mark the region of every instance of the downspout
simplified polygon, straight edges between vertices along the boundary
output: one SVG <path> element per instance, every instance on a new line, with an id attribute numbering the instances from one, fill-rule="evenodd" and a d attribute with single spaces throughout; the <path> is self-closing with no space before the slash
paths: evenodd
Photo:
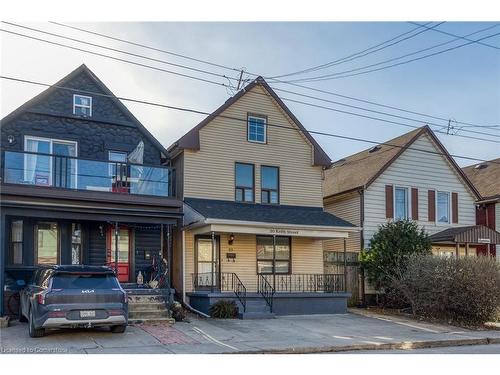
<path id="1" fill-rule="evenodd" d="M 186 231 L 182 230 L 182 302 L 185 307 L 192 312 L 200 315 L 204 317 L 209 318 L 210 316 L 202 312 L 195 309 L 186 302 L 185 280 L 185 242 L 186 244 L 185 237 L 185 232 Z"/>

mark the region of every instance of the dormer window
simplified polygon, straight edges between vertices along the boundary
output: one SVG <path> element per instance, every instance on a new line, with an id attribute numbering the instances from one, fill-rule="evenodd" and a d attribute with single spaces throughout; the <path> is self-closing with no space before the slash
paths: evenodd
<path id="1" fill-rule="evenodd" d="M 267 118 L 264 116 L 252 115 L 248 115 L 247 120 L 247 141 L 255 143 L 267 143 Z"/>
<path id="2" fill-rule="evenodd" d="M 87 117 L 91 117 L 92 115 L 92 97 L 80 95 L 73 95 L 73 114 L 77 116 Z"/>

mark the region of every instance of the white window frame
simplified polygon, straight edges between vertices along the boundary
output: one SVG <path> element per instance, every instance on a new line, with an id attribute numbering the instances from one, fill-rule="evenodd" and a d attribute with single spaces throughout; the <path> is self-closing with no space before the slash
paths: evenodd
<path id="1" fill-rule="evenodd" d="M 410 197 L 411 187 L 407 186 L 399 185 L 393 185 L 393 220 L 406 220 L 411 219 L 411 201 Z M 396 189 L 398 188 L 407 190 L 406 191 L 406 200 L 407 212 L 406 210 L 407 217 L 403 219 L 399 218 L 396 217 Z"/>
<path id="2" fill-rule="evenodd" d="M 452 213 L 451 192 L 447 191 L 440 190 L 436 190 L 435 198 L 436 216 L 435 221 L 436 225 L 450 225 L 452 220 L 451 221 Z M 438 197 L 440 193 L 444 193 L 448 195 L 448 220 L 447 222 L 443 222 L 439 221 L 439 212 Z"/>
<path id="3" fill-rule="evenodd" d="M 112 150 L 108 150 L 108 161 L 111 163 L 108 163 L 108 173 L 111 178 L 114 176 L 114 170 L 113 170 L 116 165 L 116 163 L 120 163 L 125 164 L 128 162 L 128 152 L 124 151 Z M 119 154 L 123 154 L 125 155 L 125 159 L 122 163 L 122 161 L 115 161 L 111 160 L 110 155 L 112 153 Z"/>
<path id="4" fill-rule="evenodd" d="M 253 143 L 266 144 L 267 142 L 267 117 L 263 116 L 253 115 L 248 115 L 247 118 L 247 141 Z M 250 138 L 250 120 L 253 119 L 264 120 L 264 141 L 252 140 Z"/>
<path id="5" fill-rule="evenodd" d="M 78 94 L 74 94 L 73 97 L 73 115 L 76 115 L 76 107 L 84 108 L 88 108 L 89 110 L 89 116 L 87 117 L 91 117 L 92 115 L 92 97 Z M 85 98 L 89 99 L 90 103 L 90 105 L 89 106 L 78 104 L 76 104 L 76 97 Z"/>
<path id="6" fill-rule="evenodd" d="M 28 140 L 32 140 L 39 141 L 44 141 L 49 142 L 49 154 L 53 156 L 53 144 L 54 142 L 58 143 L 62 143 L 71 144 L 75 146 L 75 157 L 74 155 L 75 160 L 78 156 L 78 141 L 73 141 L 61 139 L 50 138 L 31 136 L 24 136 L 24 152 L 26 152 Z M 49 159 L 49 185 L 47 186 L 52 186 L 53 174 L 53 167 L 52 156 Z M 78 185 L 78 162 L 75 161 L 75 188 L 76 189 Z M 24 167 L 27 163 L 27 158 L 28 154 L 24 153 Z M 26 173 L 26 169 L 24 172 L 24 179 L 27 180 Z"/>

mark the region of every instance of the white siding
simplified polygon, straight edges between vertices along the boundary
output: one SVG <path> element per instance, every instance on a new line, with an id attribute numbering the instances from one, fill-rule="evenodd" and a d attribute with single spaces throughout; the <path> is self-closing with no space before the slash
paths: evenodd
<path id="1" fill-rule="evenodd" d="M 368 245 L 371 238 L 379 226 L 388 221 L 385 217 L 385 185 L 391 184 L 418 188 L 419 218 L 418 223 L 423 226 L 431 235 L 452 226 L 460 226 L 475 225 L 475 214 L 474 197 L 457 173 L 444 156 L 417 151 L 417 149 L 439 152 L 438 148 L 427 135 L 423 135 L 379 176 L 375 182 L 371 184 L 365 192 L 365 215 L 364 232 L 365 244 Z M 458 192 L 458 224 L 439 224 L 428 222 L 428 190 Z"/>
<path id="2" fill-rule="evenodd" d="M 321 207 L 323 203 L 322 186 L 322 167 L 312 165 L 313 148 L 309 141 L 304 137 L 272 98 L 268 95 L 261 95 L 266 92 L 260 86 L 256 86 L 225 111 L 223 115 L 246 119 L 248 113 L 267 115 L 269 124 L 283 126 L 290 129 L 268 126 L 267 131 L 267 144 L 255 144 L 247 141 L 247 128 L 245 122 L 218 117 L 200 130 L 200 151 L 184 151 L 184 197 L 230 200 L 234 200 L 234 176 L 235 162 L 255 163 L 255 202 L 260 203 L 260 165 L 276 166 L 280 167 L 280 203 L 290 205 L 314 206 Z"/>

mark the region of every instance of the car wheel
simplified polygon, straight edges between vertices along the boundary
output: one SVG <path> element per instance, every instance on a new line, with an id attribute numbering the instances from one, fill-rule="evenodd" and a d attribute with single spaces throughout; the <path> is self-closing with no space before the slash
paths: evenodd
<path id="1" fill-rule="evenodd" d="M 45 329 L 43 328 L 35 328 L 34 323 L 33 315 L 30 309 L 29 316 L 29 336 L 33 338 L 36 338 L 44 336 L 45 333 Z"/>
<path id="2" fill-rule="evenodd" d="M 126 325 L 113 325 L 115 326 L 111 326 L 110 329 L 112 333 L 124 333 L 126 329 Z"/>
<path id="3" fill-rule="evenodd" d="M 28 321 L 24 315 L 23 316 L 22 310 L 22 306 L 20 301 L 19 306 L 19 322 L 26 322 Z"/>

